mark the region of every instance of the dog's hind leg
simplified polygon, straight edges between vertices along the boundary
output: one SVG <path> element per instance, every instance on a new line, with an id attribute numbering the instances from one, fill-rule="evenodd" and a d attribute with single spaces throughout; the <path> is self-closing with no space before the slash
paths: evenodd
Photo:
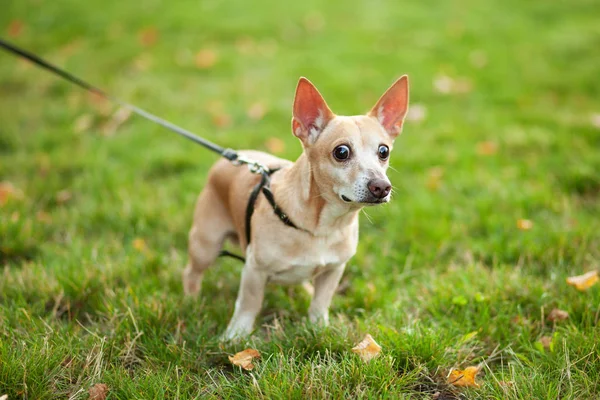
<path id="1" fill-rule="evenodd" d="M 204 272 L 214 261 L 219 254 L 224 242 L 225 238 L 234 232 L 234 227 L 230 216 L 226 209 L 212 187 L 209 184 L 201 193 L 199 197 L 195 208 L 193 225 L 189 233 L 189 238 L 188 251 L 189 261 L 183 273 L 183 282 L 184 290 L 187 295 L 198 295 L 201 287 L 202 279 Z"/>

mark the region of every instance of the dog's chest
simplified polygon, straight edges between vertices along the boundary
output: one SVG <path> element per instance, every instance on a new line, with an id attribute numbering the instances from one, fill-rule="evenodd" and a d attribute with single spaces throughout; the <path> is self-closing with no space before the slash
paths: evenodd
<path id="1" fill-rule="evenodd" d="M 272 253 L 273 257 L 269 261 L 269 281 L 275 283 L 294 284 L 309 280 L 328 269 L 336 267 L 348 261 L 355 254 L 357 242 L 357 232 L 351 231 L 336 231 L 327 236 L 305 238 L 296 241 L 285 243 Z"/>

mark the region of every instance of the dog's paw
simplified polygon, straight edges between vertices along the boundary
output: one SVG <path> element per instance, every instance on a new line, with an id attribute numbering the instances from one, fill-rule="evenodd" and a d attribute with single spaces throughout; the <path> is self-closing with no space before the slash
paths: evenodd
<path id="1" fill-rule="evenodd" d="M 317 311 L 309 310 L 309 320 L 312 324 L 320 326 L 325 327 L 329 325 L 329 315 L 328 311 L 323 312 L 321 311 Z"/>

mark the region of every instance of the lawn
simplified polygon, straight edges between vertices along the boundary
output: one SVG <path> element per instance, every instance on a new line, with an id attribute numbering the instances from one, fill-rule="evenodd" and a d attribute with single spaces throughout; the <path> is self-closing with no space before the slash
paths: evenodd
<path id="1" fill-rule="evenodd" d="M 322 330 L 306 323 L 309 295 L 300 287 L 269 287 L 255 333 L 244 342 L 221 344 L 218 339 L 232 313 L 242 267 L 237 260 L 221 259 L 207 274 L 199 300 L 184 299 L 180 277 L 186 258 L 187 235 L 196 197 L 216 156 L 141 118 L 130 115 L 10 55 L 0 52 L 0 394 L 12 399 L 86 399 L 93 384 L 107 384 L 109 399 L 194 398 L 407 398 L 600 399 L 600 284 L 581 292 L 566 284 L 566 278 L 600 268 L 600 8 L 595 0 L 548 1 L 362 2 L 358 1 L 244 2 L 139 2 L 7 0 L 0 11 L 0 36 L 35 52 L 119 96 L 227 147 L 267 150 L 289 159 L 297 158 L 302 148 L 290 129 L 292 95 L 299 75 L 312 79 L 337 114 L 365 113 L 396 77 L 410 75 L 412 111 L 392 154 L 389 175 L 396 193 L 391 203 L 362 213 L 359 251 L 348 265 L 339 293 L 333 298 L 331 327 Z M 451 369 L 479 365 L 478 388 L 455 387 L 446 380 Z M 381 355 L 367 364 L 349 350 L 369 332 L 382 347 Z M 263 355 L 251 372 L 230 365 L 228 356 L 246 348 L 255 348 Z M 568 312 L 568 319 L 556 322 L 547 318 L 554 308 Z"/>

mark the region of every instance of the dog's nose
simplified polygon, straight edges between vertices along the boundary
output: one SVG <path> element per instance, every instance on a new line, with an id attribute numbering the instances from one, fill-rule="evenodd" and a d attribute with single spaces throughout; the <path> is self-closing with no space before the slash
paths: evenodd
<path id="1" fill-rule="evenodd" d="M 385 198 L 389 194 L 391 190 L 391 185 L 388 180 L 380 179 L 374 179 L 368 182 L 368 188 L 372 195 L 379 199 Z"/>

